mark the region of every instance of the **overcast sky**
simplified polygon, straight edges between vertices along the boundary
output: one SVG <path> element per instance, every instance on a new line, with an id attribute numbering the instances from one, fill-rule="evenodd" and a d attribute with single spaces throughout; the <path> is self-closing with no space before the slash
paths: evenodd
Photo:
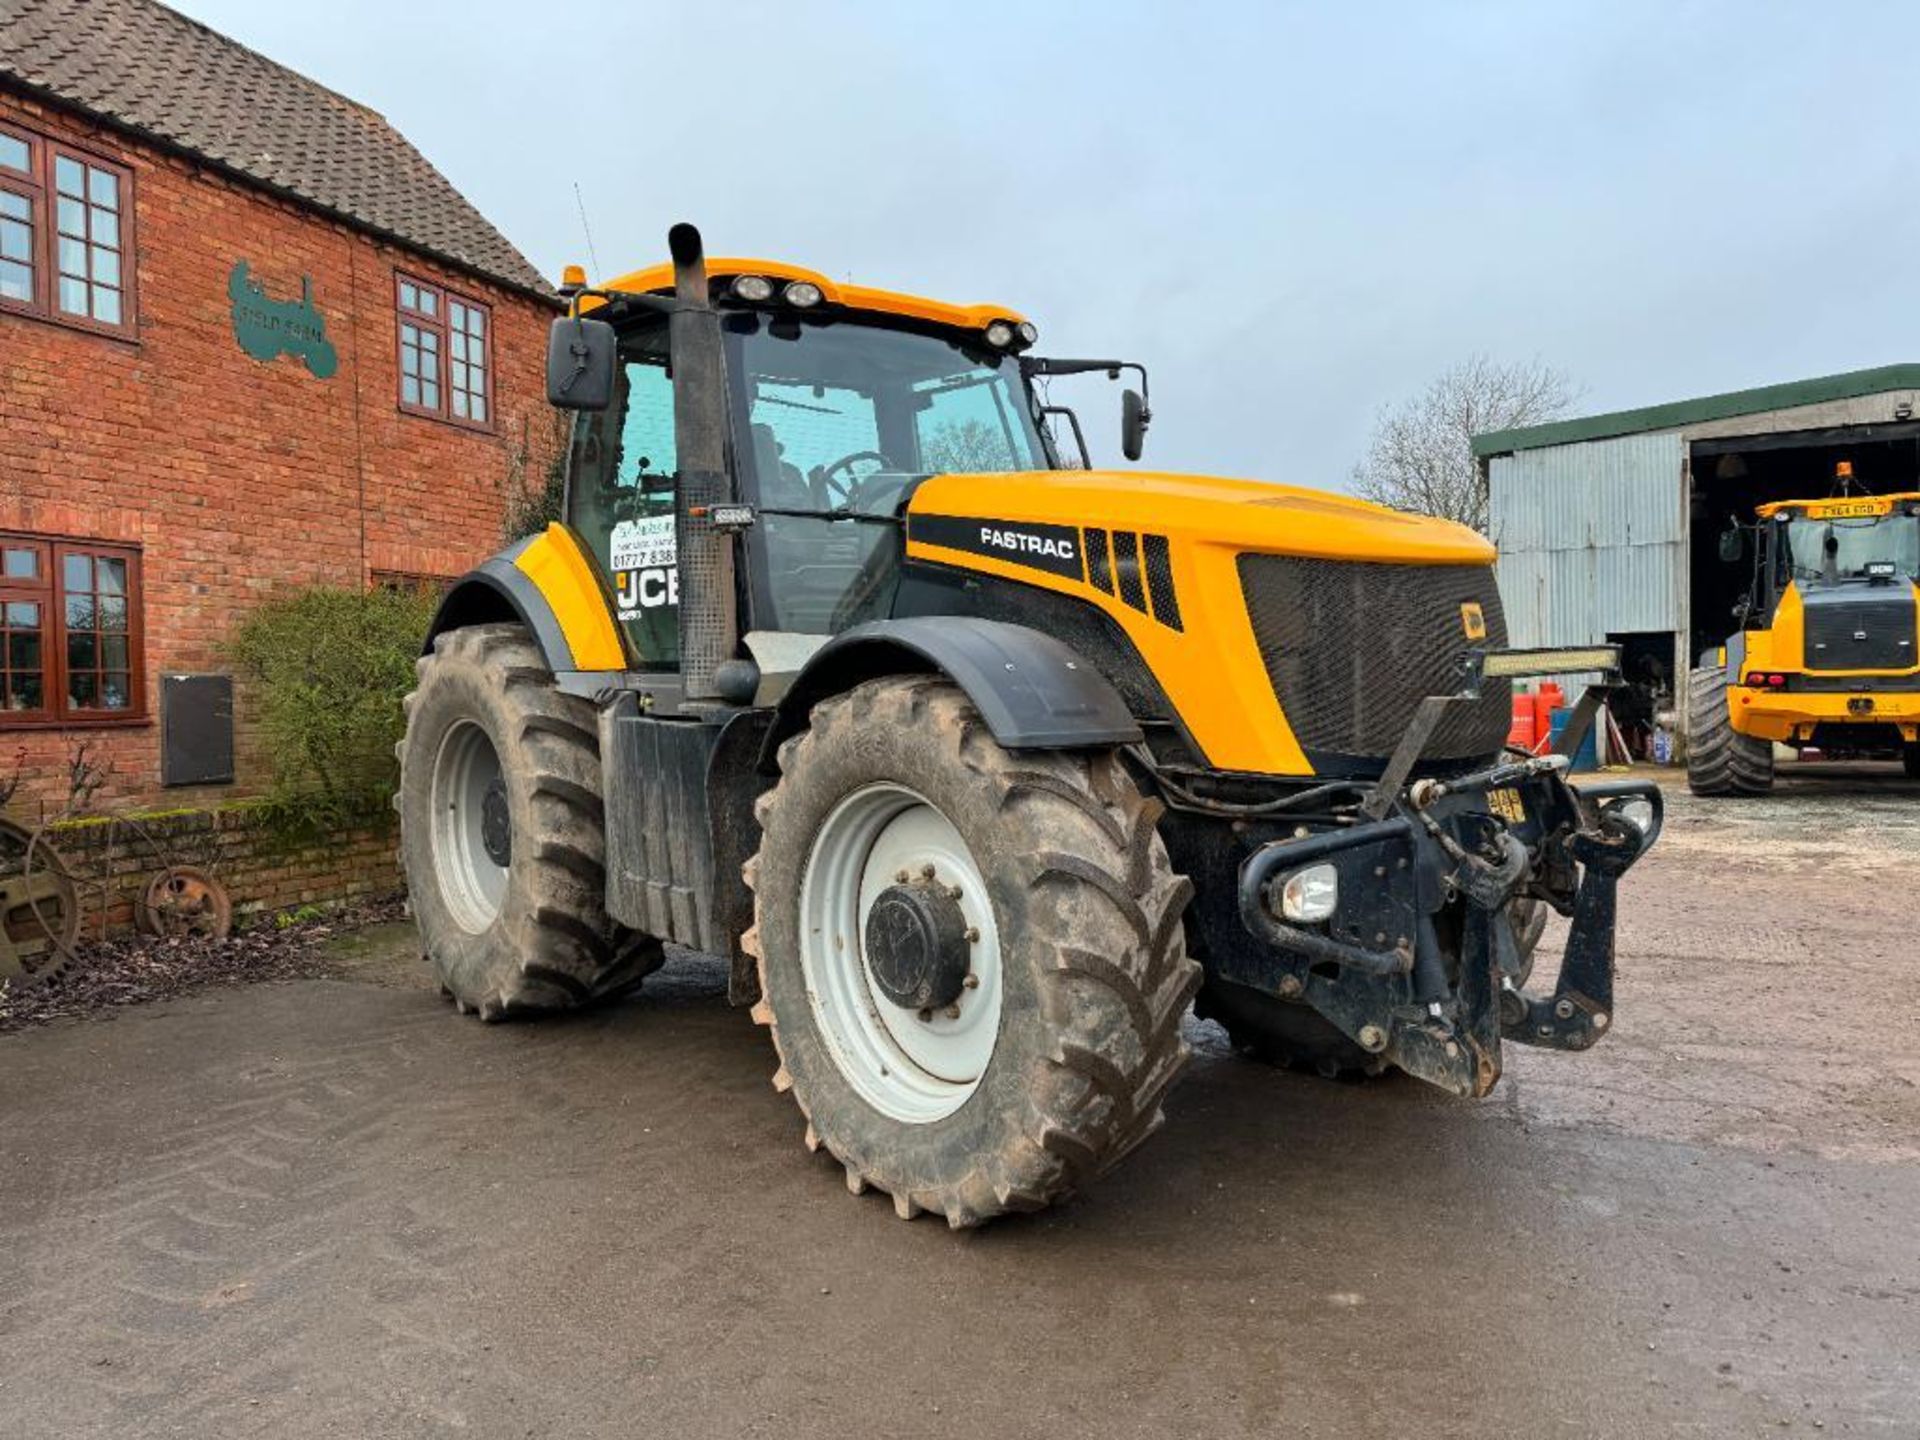
<path id="1" fill-rule="evenodd" d="M 1156 420 L 1147 458 L 1158 467 L 1340 486 L 1380 410 L 1468 352 L 1549 360 L 1585 387 L 1583 410 L 1610 409 L 1920 357 L 1914 152 L 1920 109 L 1908 7 L 1809 3 L 1490 4 L 920 3 L 613 3 L 609 1 L 173 0 L 188 13 L 384 113 L 547 274 L 587 255 L 573 184 L 579 182 L 603 274 L 664 258 L 664 228 L 693 219 L 713 252 L 773 255 L 864 282 L 1019 307 L 1040 325 L 1044 353 L 1118 355 L 1150 365 Z M 1101 380 L 1071 382 L 1098 451 L 1116 454 L 1117 397 Z"/>

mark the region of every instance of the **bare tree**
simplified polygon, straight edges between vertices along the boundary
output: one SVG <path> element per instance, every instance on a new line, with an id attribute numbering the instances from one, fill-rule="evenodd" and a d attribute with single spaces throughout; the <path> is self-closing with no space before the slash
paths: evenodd
<path id="1" fill-rule="evenodd" d="M 1488 527 L 1488 497 L 1471 453 L 1471 439 L 1478 434 L 1545 422 L 1566 415 L 1581 393 L 1567 375 L 1538 360 L 1507 365 L 1476 354 L 1445 371 L 1420 394 L 1385 408 L 1378 417 L 1366 458 L 1353 468 L 1352 489 L 1358 496 L 1400 509 L 1455 520 L 1485 533 Z"/>

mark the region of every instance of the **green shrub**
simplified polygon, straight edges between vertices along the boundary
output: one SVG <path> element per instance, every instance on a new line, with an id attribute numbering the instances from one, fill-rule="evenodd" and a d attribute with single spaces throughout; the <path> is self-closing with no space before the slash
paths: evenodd
<path id="1" fill-rule="evenodd" d="M 237 630 L 232 646 L 239 669 L 254 683 L 250 690 L 274 777 L 269 807 L 272 818 L 285 830 L 323 832 L 388 818 L 399 775 L 393 749 L 405 729 L 401 700 L 414 684 L 414 664 L 439 597 L 431 591 L 315 587 L 272 600 L 253 613 Z"/>

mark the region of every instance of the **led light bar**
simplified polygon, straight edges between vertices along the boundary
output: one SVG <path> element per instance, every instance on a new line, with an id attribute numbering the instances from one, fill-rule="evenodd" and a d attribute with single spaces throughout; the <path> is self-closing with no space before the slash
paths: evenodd
<path id="1" fill-rule="evenodd" d="M 1614 672 L 1619 669 L 1620 646 L 1610 644 L 1584 647 L 1517 649 L 1489 652 L 1484 656 L 1481 673 L 1485 678 L 1516 678 L 1601 671 Z"/>

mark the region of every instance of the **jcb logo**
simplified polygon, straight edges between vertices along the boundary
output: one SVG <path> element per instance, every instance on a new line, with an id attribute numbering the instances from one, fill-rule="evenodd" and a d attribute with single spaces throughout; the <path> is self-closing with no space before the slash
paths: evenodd
<path id="1" fill-rule="evenodd" d="M 1487 634 L 1484 613 L 1481 605 L 1476 602 L 1463 602 L 1460 607 L 1460 614 L 1463 631 L 1467 641 L 1483 641 Z"/>

